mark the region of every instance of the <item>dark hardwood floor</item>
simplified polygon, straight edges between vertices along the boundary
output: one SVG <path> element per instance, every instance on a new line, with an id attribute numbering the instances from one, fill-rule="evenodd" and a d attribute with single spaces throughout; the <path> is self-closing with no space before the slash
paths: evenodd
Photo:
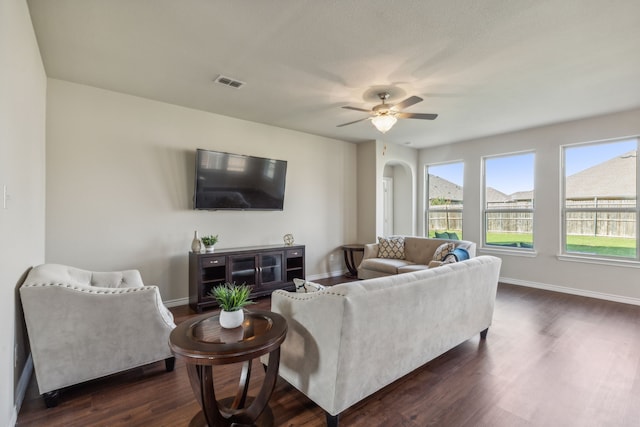
<path id="1" fill-rule="evenodd" d="M 485 342 L 476 336 L 349 409 L 341 416 L 341 425 L 362 427 L 493 426 L 640 426 L 640 307 L 509 285 L 500 284 L 493 324 Z M 63 390 L 59 407 L 46 409 L 32 384 L 18 418 L 17 426 L 186 426 L 199 409 L 190 387 L 184 363 L 178 360 L 174 372 L 166 373 L 162 362 Z M 324 426 L 325 421 L 323 410 L 280 379 L 270 402 L 277 426 Z M 238 367 L 216 367 L 216 386 L 230 394 L 234 388 Z M 177 323 L 194 314 L 186 306 L 172 309 Z M 256 308 L 269 309 L 269 297 L 259 300 Z M 255 378 L 261 379 L 262 369 L 254 365 Z"/>

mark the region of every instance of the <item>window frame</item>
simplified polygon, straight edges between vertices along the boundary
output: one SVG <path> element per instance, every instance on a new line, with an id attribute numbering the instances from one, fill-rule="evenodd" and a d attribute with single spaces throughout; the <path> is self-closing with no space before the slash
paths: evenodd
<path id="1" fill-rule="evenodd" d="M 451 210 L 460 214 L 460 222 L 461 226 L 459 239 L 463 239 L 464 227 L 464 197 L 465 191 L 464 182 L 466 166 L 464 160 L 453 160 L 436 163 L 424 164 L 424 206 L 422 218 L 423 220 L 423 233 L 424 237 L 429 237 L 430 229 L 430 220 L 429 216 L 431 211 L 430 207 L 429 180 L 429 168 L 433 167 L 457 164 L 461 164 L 462 166 L 462 203 L 460 208 Z"/>
<path id="2" fill-rule="evenodd" d="M 640 205 L 638 196 L 640 192 L 640 162 L 638 154 L 640 150 L 640 135 L 585 142 L 560 145 L 560 191 L 559 210 L 560 226 L 559 253 L 558 258 L 564 260 L 617 265 L 632 265 L 640 268 Z M 610 207 L 576 208 L 567 207 L 566 188 L 566 157 L 567 149 L 602 145 L 636 139 L 636 160 L 635 165 L 636 171 L 636 202 L 634 208 L 625 207 L 617 208 Z M 568 235 L 567 230 L 567 214 L 574 212 L 603 213 L 635 213 L 635 238 L 636 252 L 635 257 L 630 257 L 583 252 L 575 252 L 567 250 Z"/>
<path id="3" fill-rule="evenodd" d="M 536 249 L 535 226 L 536 172 L 536 164 L 537 158 L 535 149 L 529 149 L 527 150 L 483 156 L 481 156 L 481 165 L 481 213 L 480 217 L 482 238 L 481 239 L 481 249 L 486 252 L 507 253 L 533 257 L 537 255 Z M 499 158 L 513 157 L 533 154 L 533 163 L 532 167 L 533 175 L 533 185 L 531 203 L 531 208 L 501 208 L 487 209 L 487 160 Z M 487 243 L 488 224 L 487 213 L 529 213 L 531 216 L 531 230 L 532 242 L 531 247 L 504 247 L 497 245 Z"/>

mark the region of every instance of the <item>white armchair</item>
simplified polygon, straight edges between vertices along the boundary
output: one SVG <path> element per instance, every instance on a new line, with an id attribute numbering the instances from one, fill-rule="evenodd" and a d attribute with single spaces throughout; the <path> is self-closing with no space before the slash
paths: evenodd
<path id="1" fill-rule="evenodd" d="M 48 407 L 57 405 L 58 391 L 65 387 L 165 359 L 166 371 L 173 371 L 174 359 L 168 344 L 169 335 L 175 326 L 172 315 L 163 304 L 157 286 L 145 286 L 137 269 L 118 272 L 93 272 L 56 264 L 44 264 L 35 267 L 31 270 L 20 289 L 20 293 L 39 390 L 43 396 Z"/>

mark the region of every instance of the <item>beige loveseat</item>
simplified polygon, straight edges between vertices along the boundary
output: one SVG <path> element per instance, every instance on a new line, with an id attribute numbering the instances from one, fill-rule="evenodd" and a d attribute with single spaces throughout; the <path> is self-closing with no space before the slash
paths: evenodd
<path id="1" fill-rule="evenodd" d="M 465 249 L 470 257 L 475 257 L 476 253 L 476 245 L 474 242 L 462 240 L 453 240 L 419 237 L 403 237 L 404 241 L 404 259 L 388 258 L 383 258 L 379 257 L 379 243 L 365 244 L 364 252 L 362 260 L 358 267 L 358 279 L 366 279 L 391 275 L 425 269 L 442 264 L 438 261 L 433 261 L 434 254 L 440 245 L 450 242 L 454 243 L 455 247 Z"/>
<path id="2" fill-rule="evenodd" d="M 313 293 L 299 293 L 277 290 L 272 294 L 271 309 L 285 317 L 288 324 L 288 334 L 281 348 L 279 375 L 325 410 L 328 426 L 337 426 L 340 413 L 375 392 L 479 333 L 484 338 L 492 320 L 501 260 L 491 256 L 480 256 L 467 260 L 420 271 L 336 285 Z"/>
<path id="3" fill-rule="evenodd" d="M 173 370 L 174 358 L 168 344 L 169 335 L 175 326 L 171 312 L 163 305 L 158 288 L 154 286 L 144 286 L 140 273 L 136 269 L 117 272 L 94 272 L 57 264 L 44 264 L 32 268 L 20 289 L 20 293 L 39 390 L 49 407 L 57 405 L 58 389 L 157 361 L 164 360 L 168 371 Z"/>

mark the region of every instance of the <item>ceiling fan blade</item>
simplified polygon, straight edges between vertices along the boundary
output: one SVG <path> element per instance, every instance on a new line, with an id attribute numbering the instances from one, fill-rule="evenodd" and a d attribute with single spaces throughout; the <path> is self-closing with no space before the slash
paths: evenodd
<path id="1" fill-rule="evenodd" d="M 413 113 L 399 113 L 395 115 L 400 118 L 407 118 L 418 119 L 429 120 L 433 120 L 438 117 L 438 114 L 433 114 Z"/>
<path id="2" fill-rule="evenodd" d="M 424 100 L 420 97 L 416 96 L 412 96 L 390 108 L 397 111 L 402 110 L 420 102 Z"/>
<path id="3" fill-rule="evenodd" d="M 364 118 L 350 122 L 338 125 L 337 126 L 337 127 L 341 127 L 349 125 L 363 121 L 369 119 L 369 117 L 366 117 Z"/>
<path id="4" fill-rule="evenodd" d="M 348 109 L 358 111 L 360 111 L 370 113 L 371 111 L 371 110 L 354 107 L 348 106 L 344 106 L 341 108 Z"/>

